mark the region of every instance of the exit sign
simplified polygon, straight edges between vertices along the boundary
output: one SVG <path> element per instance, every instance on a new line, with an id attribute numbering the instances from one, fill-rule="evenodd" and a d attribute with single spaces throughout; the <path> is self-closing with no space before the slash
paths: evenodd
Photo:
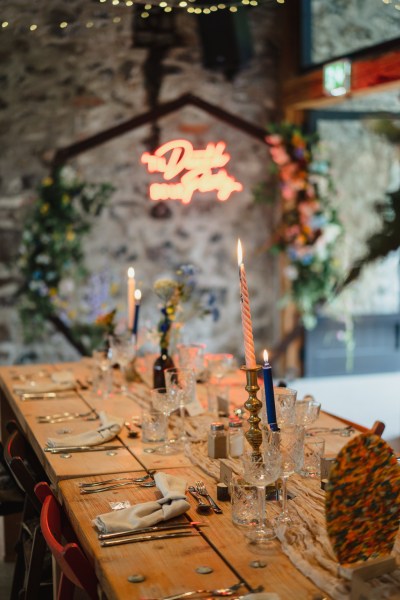
<path id="1" fill-rule="evenodd" d="M 337 61 L 324 65 L 323 72 L 323 83 L 324 91 L 327 95 L 336 96 L 346 95 L 350 90 L 351 84 L 351 63 L 348 59 Z"/>

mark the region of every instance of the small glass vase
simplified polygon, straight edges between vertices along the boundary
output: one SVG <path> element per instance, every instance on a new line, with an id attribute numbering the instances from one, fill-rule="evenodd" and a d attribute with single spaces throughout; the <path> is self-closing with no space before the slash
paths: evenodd
<path id="1" fill-rule="evenodd" d="M 168 349 L 164 348 L 160 348 L 160 354 L 154 363 L 153 368 L 153 388 L 166 388 L 164 370 L 175 367 L 174 363 L 172 359 L 168 353 Z"/>

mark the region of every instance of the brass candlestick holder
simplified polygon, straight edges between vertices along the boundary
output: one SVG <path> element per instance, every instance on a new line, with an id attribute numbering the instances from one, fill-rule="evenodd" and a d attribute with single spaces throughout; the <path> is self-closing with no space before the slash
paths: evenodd
<path id="1" fill-rule="evenodd" d="M 248 368 L 245 366 L 240 367 L 246 374 L 246 384 L 245 388 L 249 395 L 249 396 L 243 407 L 250 413 L 248 420 L 250 426 L 245 435 L 246 438 L 253 450 L 252 456 L 254 460 L 261 460 L 261 454 L 259 449 L 262 443 L 262 433 L 259 426 L 261 419 L 258 415 L 259 412 L 262 407 L 262 402 L 257 397 L 257 393 L 260 388 L 258 384 L 257 373 L 263 368 L 259 365 L 257 365 L 253 368 Z"/>

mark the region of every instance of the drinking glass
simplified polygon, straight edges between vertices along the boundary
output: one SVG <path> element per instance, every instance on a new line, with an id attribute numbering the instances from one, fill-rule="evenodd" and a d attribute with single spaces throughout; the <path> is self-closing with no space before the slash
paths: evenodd
<path id="1" fill-rule="evenodd" d="M 210 377 L 215 377 L 218 383 L 221 383 L 222 378 L 230 371 L 235 368 L 235 359 L 232 354 L 222 353 L 215 354 L 206 354 L 205 359 L 207 370 Z"/>
<path id="2" fill-rule="evenodd" d="M 165 370 L 165 376 L 166 388 L 169 394 L 172 395 L 179 406 L 180 410 L 182 432 L 180 438 L 180 442 L 185 443 L 187 439 L 185 431 L 185 406 L 193 400 L 195 396 L 196 379 L 194 370 L 192 369 L 170 368 Z"/>
<path id="3" fill-rule="evenodd" d="M 306 397 L 302 400 L 298 400 L 295 405 L 295 410 L 296 424 L 302 425 L 305 427 L 309 426 L 317 420 L 320 414 L 321 404 L 315 401 L 313 397 Z"/>
<path id="4" fill-rule="evenodd" d="M 291 424 L 295 424 L 295 407 L 297 395 L 297 390 L 286 387 L 274 387 L 274 392 L 278 426 L 283 426 Z"/>
<path id="5" fill-rule="evenodd" d="M 118 364 L 125 380 L 126 380 L 126 376 L 127 370 L 131 362 L 136 357 L 136 350 L 133 337 L 128 331 L 127 333 L 117 336 L 110 336 L 110 345 L 114 364 Z M 127 387 L 124 385 L 121 386 L 121 391 L 126 391 Z"/>
<path id="6" fill-rule="evenodd" d="M 167 424 L 167 433 L 168 431 L 168 419 L 171 413 L 179 407 L 179 398 L 177 394 L 170 394 L 166 388 L 155 388 L 150 391 L 152 405 L 164 413 Z M 169 440 L 168 435 L 165 442 L 161 447 L 156 448 L 156 452 L 165 455 L 175 454 L 178 450 L 174 440 Z"/>
<path id="7" fill-rule="evenodd" d="M 112 372 L 111 368 L 112 362 L 112 353 L 110 349 L 104 348 L 93 351 L 92 355 L 97 373 L 94 378 L 93 387 L 93 391 L 95 395 L 104 398 L 110 394 L 112 382 Z"/>
<path id="8" fill-rule="evenodd" d="M 266 486 L 274 483 L 281 473 L 282 465 L 282 457 L 278 438 L 270 437 L 260 448 L 261 456 L 256 455 L 247 447 L 242 457 L 243 465 L 243 479 L 257 487 L 257 503 L 258 517 L 255 525 L 255 529 L 245 535 L 251 539 L 251 544 L 257 547 L 260 552 L 264 548 L 268 549 L 271 540 L 276 536 L 271 524 L 266 519 Z"/>
<path id="9" fill-rule="evenodd" d="M 142 435 L 142 443 L 156 443 L 165 442 L 167 435 L 167 424 L 165 415 L 161 410 L 151 406 L 143 408 L 141 421 Z"/>
<path id="10" fill-rule="evenodd" d="M 304 445 L 304 459 L 303 468 L 300 473 L 303 477 L 320 478 L 321 476 L 321 460 L 324 456 L 325 448 L 325 440 L 322 438 L 311 436 L 305 438 Z"/>
<path id="11" fill-rule="evenodd" d="M 274 446 L 278 445 L 280 449 L 281 457 L 282 498 L 282 511 L 278 518 L 279 521 L 287 524 L 291 524 L 291 519 L 288 513 L 287 498 L 287 484 L 288 478 L 296 472 L 299 472 L 303 464 L 304 454 L 304 443 L 305 431 L 303 426 L 297 425 L 286 425 L 278 431 L 271 431 L 265 427 L 263 430 L 263 444 L 267 447 L 271 444 Z"/>
<path id="12" fill-rule="evenodd" d="M 194 369 L 197 381 L 203 381 L 205 376 L 205 359 L 204 357 L 206 345 L 204 344 L 179 344 L 177 347 L 179 363 L 179 368 Z"/>

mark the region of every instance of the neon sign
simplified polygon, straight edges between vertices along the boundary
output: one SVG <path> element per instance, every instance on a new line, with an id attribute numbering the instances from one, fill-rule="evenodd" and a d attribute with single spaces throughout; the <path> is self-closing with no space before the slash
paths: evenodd
<path id="1" fill-rule="evenodd" d="M 150 184 L 149 192 L 151 200 L 157 201 L 162 200 L 181 200 L 184 205 L 191 202 L 193 195 L 196 191 L 205 193 L 215 190 L 219 201 L 226 201 L 234 191 L 239 192 L 243 190 L 243 186 L 223 168 L 230 160 L 230 154 L 225 152 L 226 145 L 224 142 L 210 143 L 203 150 L 194 150 L 193 145 L 187 140 L 179 139 L 165 143 L 152 154 L 145 152 L 141 158 L 141 162 L 147 165 L 148 173 L 162 173 L 164 183 L 154 183 Z"/>

